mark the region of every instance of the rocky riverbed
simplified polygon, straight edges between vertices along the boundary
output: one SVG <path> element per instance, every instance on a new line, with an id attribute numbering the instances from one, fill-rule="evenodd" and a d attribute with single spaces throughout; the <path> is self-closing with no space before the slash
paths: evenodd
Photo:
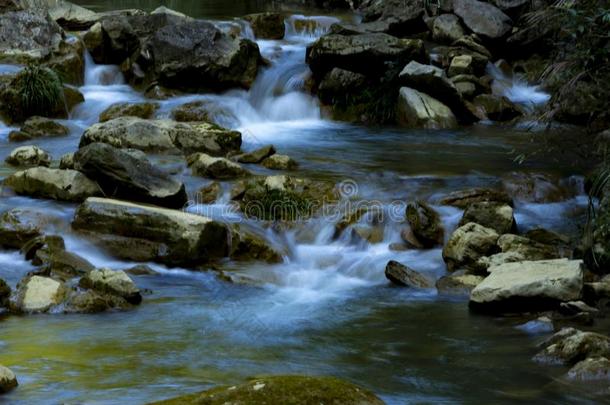
<path id="1" fill-rule="evenodd" d="M 565 143 L 565 165 L 542 146 L 547 136 L 584 135 L 584 128 L 554 122 L 549 129 L 538 122 L 552 96 L 536 78 L 543 66 L 532 51 L 549 33 L 527 31 L 522 18 L 539 4 L 458 0 L 425 6 L 423 2 L 376 1 L 303 4 L 240 4 L 232 9 L 183 3 L 183 7 L 138 9 L 101 2 L 81 6 L 63 1 L 42 4 L 10 0 L 0 5 L 0 157 L 4 158 L 0 224 L 0 392 L 9 403 L 101 402 L 235 403 L 371 403 L 601 400 L 608 392 L 610 346 L 605 318 L 609 292 L 605 183 L 588 179 L 593 166 Z"/>

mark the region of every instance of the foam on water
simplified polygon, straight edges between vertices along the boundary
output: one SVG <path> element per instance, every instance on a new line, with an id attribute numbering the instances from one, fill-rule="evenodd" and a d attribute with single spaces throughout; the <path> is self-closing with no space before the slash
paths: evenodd
<path id="1" fill-rule="evenodd" d="M 528 109 L 532 109 L 538 106 L 546 104 L 550 99 L 550 95 L 540 89 L 540 86 L 529 84 L 522 76 L 515 75 L 511 78 L 506 76 L 497 66 L 490 63 L 487 66 L 487 73 L 491 75 L 494 79 L 492 89 L 495 94 L 503 95 L 513 102 L 522 106 Z"/>

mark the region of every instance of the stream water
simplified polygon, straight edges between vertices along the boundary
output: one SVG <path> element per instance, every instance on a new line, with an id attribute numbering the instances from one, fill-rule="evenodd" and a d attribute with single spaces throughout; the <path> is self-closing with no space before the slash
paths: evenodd
<path id="1" fill-rule="evenodd" d="M 19 376 L 20 387 L 2 400 L 15 404 L 98 403 L 142 403 L 241 381 L 253 375 L 299 373 L 336 375 L 371 389 L 389 404 L 422 403 L 499 403 L 520 400 L 553 403 L 587 401 L 587 393 L 561 382 L 562 367 L 537 365 L 530 360 L 542 335 L 514 327 L 517 321 L 476 316 L 469 313 L 466 298 L 439 296 L 435 289 L 419 291 L 391 287 L 383 273 L 388 260 L 395 259 L 437 279 L 446 273 L 440 250 L 394 252 L 387 245 L 399 241 L 404 202 L 419 198 L 433 201 L 445 192 L 467 187 L 496 185 L 511 171 L 535 171 L 562 177 L 576 191 L 562 201 L 551 203 L 517 202 L 516 217 L 521 231 L 540 226 L 574 235 L 587 201 L 581 190 L 578 173 L 546 156 L 517 165 L 514 154 L 531 151 L 539 134 L 485 124 L 453 131 L 425 131 L 396 128 L 369 128 L 330 121 L 323 116 L 317 100 L 301 90 L 309 71 L 304 62 L 305 46 L 334 21 L 336 17 L 313 17 L 319 22 L 317 32 L 297 32 L 288 18 L 288 35 L 283 41 L 258 41 L 261 51 L 272 62 L 249 91 L 181 96 L 162 102 L 157 116 L 166 118 L 173 107 L 188 101 L 210 100 L 217 123 L 242 131 L 245 151 L 270 143 L 300 163 L 299 175 L 343 181 L 345 196 L 353 200 L 375 200 L 388 214 L 382 242 L 371 244 L 345 236 L 333 241 L 333 218 L 315 219 L 293 230 L 275 233 L 250 220 L 246 223 L 288 254 L 280 265 L 225 263 L 221 268 L 239 282 L 224 282 L 213 272 L 198 272 L 149 264 L 159 275 L 134 277 L 139 287 L 151 290 L 141 306 L 130 312 L 92 315 L 56 315 L 11 316 L 0 321 L 0 361 Z M 45 139 L 37 144 L 56 157 L 76 149 L 83 130 L 97 121 L 100 112 L 113 103 L 143 101 L 145 97 L 125 84 L 117 66 L 97 66 L 88 58 L 85 84 L 81 89 L 86 99 L 65 122 L 72 131 L 68 137 Z M 68 248 L 96 264 L 122 270 L 133 264 L 112 259 L 68 229 L 75 205 L 13 196 L 3 193 L 0 208 L 33 207 L 60 219 L 48 226 L 65 237 Z M 16 252 L 0 251 L 0 277 L 13 285 L 33 267 Z M 154 156 L 150 158 L 185 181 L 191 193 L 207 183 L 205 179 L 191 177 L 182 157 Z M 195 16 L 225 17 L 259 10 L 258 2 L 245 2 L 231 10 L 221 7 L 225 2 L 211 2 L 211 9 L 195 12 L 170 2 L 170 6 Z M 191 206 L 190 210 L 224 221 L 246 221 L 224 203 Z M 545 102 L 536 88 L 510 81 L 504 88 L 514 92 L 517 103 Z M 455 227 L 462 213 L 456 208 L 437 206 L 448 231 Z M 154 8 L 150 3 L 98 1 L 95 10 L 128 7 Z M 18 145 L 7 141 L 9 127 L 0 124 L 0 160 Z M 257 165 L 247 169 L 260 173 L 273 173 Z M 2 177 L 14 170 L 2 165 Z"/>

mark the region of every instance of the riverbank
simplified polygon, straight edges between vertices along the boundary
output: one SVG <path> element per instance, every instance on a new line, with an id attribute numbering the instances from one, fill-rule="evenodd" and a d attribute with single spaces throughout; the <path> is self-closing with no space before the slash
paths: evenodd
<path id="1" fill-rule="evenodd" d="M 124 397 L 141 404 L 222 385 L 239 384 L 253 376 L 290 374 L 333 375 L 367 388 L 388 404 L 415 401 L 480 401 L 596 399 L 599 393 L 567 378 L 572 360 L 561 366 L 531 361 L 539 342 L 564 326 L 604 331 L 603 281 L 597 284 L 599 296 L 581 295 L 598 278 L 576 265 L 588 204 L 584 181 L 587 165 L 563 165 L 536 145 L 544 132 L 528 131 L 534 101 L 542 109 L 546 95 L 540 88 L 491 67 L 480 72 L 492 85 L 481 94 L 511 97 L 525 118 L 499 124 L 488 121 L 429 131 L 424 124 L 365 126 L 352 116 L 348 122 L 330 120 L 336 106 L 323 104 L 312 89 L 323 85 L 310 76 L 311 51 L 328 36 L 345 35 L 346 25 L 358 22 L 350 12 L 321 16 L 279 15 L 284 34 L 280 39 L 257 39 L 251 17 L 201 23 L 164 8 L 153 13 L 120 12 L 104 22 L 89 13 L 87 30 L 61 40 L 72 45 L 84 38 L 82 81 L 71 88 L 84 96 L 66 118 L 54 117 L 56 136 L 33 137 L 35 124 L 8 123 L 1 130 L 0 157 L 13 156 L 2 169 L 7 180 L 0 203 L 4 211 L 19 210 L 45 217 L 24 233 L 24 222 L 4 221 L 1 277 L 13 289 L 2 324 L 2 364 L 14 370 L 20 385 L 4 398 L 14 402 L 97 401 L 116 404 Z M 521 315 L 484 317 L 468 310 L 471 289 L 503 262 L 560 258 L 571 258 L 564 289 L 535 291 Z M 215 32 L 218 48 L 227 47 L 236 57 L 209 70 L 201 68 L 221 55 L 204 47 L 193 60 L 169 65 L 180 28 L 189 32 L 187 54 L 200 32 Z M 32 308 L 26 298 L 32 281 L 57 288 L 50 302 Z M 145 52 L 120 61 L 137 36 L 141 48 L 166 58 L 147 65 Z M 149 21 L 170 32 L 167 48 L 144 29 Z M 9 63 L 0 67 L 10 80 L 23 67 Z M 17 146 L 40 147 L 35 156 L 12 153 Z M 430 76 L 447 84 L 442 64 Z M 410 270 L 385 269 L 391 260 L 407 265 Z M 80 191 L 59 186 L 67 174 Z M 573 302 L 600 303 L 597 313 Z M 414 214 L 406 205 L 422 200 Z M 103 280 L 117 277 L 122 288 Z M 464 243 L 454 240 L 465 233 Z M 544 274 L 554 273 L 555 263 Z"/>

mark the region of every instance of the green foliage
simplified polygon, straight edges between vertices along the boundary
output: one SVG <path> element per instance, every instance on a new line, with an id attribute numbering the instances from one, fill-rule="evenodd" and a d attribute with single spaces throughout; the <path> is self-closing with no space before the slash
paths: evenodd
<path id="1" fill-rule="evenodd" d="M 254 198 L 249 200 L 242 209 L 247 216 L 264 220 L 279 221 L 294 221 L 309 218 L 312 214 L 314 210 L 314 204 L 293 191 L 284 191 L 272 189 L 259 194 Z"/>
<path id="2" fill-rule="evenodd" d="M 16 76 L 14 83 L 15 89 L 19 96 L 19 101 L 22 113 L 25 117 L 34 115 L 47 116 L 57 111 L 59 106 L 63 105 L 63 93 L 62 84 L 59 78 L 55 72 L 48 68 L 37 65 L 29 65 Z"/>
<path id="3" fill-rule="evenodd" d="M 554 63 L 549 66 L 543 75 L 547 80 L 553 93 L 551 104 L 563 110 L 570 110 L 573 103 L 581 103 L 585 110 L 590 110 L 592 117 L 602 114 L 607 109 L 606 102 L 610 97 L 610 10 L 606 1 L 588 0 L 578 1 L 558 0 L 554 5 L 531 21 L 532 24 L 554 24 L 559 27 L 555 42 L 557 48 Z M 556 111 L 550 111 L 548 118 L 554 118 Z"/>

